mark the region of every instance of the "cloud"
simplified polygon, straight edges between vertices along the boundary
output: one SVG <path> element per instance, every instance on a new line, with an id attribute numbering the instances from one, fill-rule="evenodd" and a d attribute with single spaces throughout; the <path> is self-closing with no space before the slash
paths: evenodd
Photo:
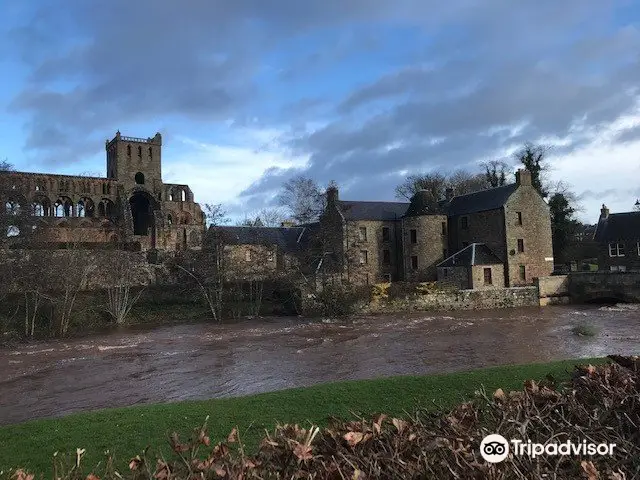
<path id="1" fill-rule="evenodd" d="M 161 129 L 167 140 L 165 175 L 167 181 L 189 181 L 201 200 L 233 202 L 257 208 L 272 201 L 274 191 L 287 179 L 302 172 L 323 184 L 332 179 L 345 186 L 343 194 L 355 198 L 390 200 L 401 173 L 475 167 L 483 160 L 505 157 L 525 141 L 554 142 L 555 176 L 567 175 L 586 203 L 591 201 L 589 192 L 633 190 L 628 180 L 602 174 L 610 183 L 594 189 L 584 161 L 630 169 L 640 138 L 637 125 L 620 125 L 619 120 L 634 117 L 640 76 L 638 12 L 631 1 L 589 2 L 578 0 L 525 2 L 514 9 L 512 0 L 460 1 L 377 0 L 327 1 L 192 0 L 188 7 L 170 0 L 94 0 L 45 0 L 28 6 L 18 0 L 5 0 L 13 28 L 0 28 L 0 42 L 13 47 L 1 51 L 27 78 L 10 102 L 11 114 L 25 121 L 24 148 L 36 158 L 53 165 L 76 161 L 101 151 L 103 138 L 118 129 L 142 137 Z M 608 160 L 616 151 L 626 160 Z"/>

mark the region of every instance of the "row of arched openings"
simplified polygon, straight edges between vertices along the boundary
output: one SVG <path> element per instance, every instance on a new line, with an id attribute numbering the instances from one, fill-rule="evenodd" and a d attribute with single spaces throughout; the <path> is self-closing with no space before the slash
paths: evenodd
<path id="1" fill-rule="evenodd" d="M 94 202 L 89 198 L 83 198 L 74 204 L 70 198 L 61 196 L 52 204 L 47 197 L 36 198 L 31 204 L 31 215 L 38 217 L 95 217 L 96 209 Z M 110 199 L 102 199 L 99 203 L 97 209 L 98 216 L 105 217 L 112 216 L 115 212 L 115 205 Z M 9 215 L 19 215 L 23 209 L 20 203 L 14 200 L 10 200 L 5 203 L 5 212 Z"/>

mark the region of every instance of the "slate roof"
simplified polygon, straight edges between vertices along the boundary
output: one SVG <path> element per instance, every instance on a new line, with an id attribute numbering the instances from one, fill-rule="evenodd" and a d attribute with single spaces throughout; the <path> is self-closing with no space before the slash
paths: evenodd
<path id="1" fill-rule="evenodd" d="M 490 265 L 501 264 L 503 263 L 484 243 L 473 243 L 455 253 L 436 266 L 439 267 L 470 266 L 477 265 Z"/>
<path id="2" fill-rule="evenodd" d="M 340 208 L 346 220 L 399 220 L 406 212 L 410 204 L 407 202 L 390 202 L 368 201 L 339 201 Z"/>
<path id="3" fill-rule="evenodd" d="M 475 192 L 470 194 L 453 197 L 447 208 L 447 213 L 451 216 L 462 215 L 490 210 L 497 209 L 503 206 L 511 195 L 518 187 L 517 183 Z"/>
<path id="4" fill-rule="evenodd" d="M 219 226 L 217 227 L 212 227 L 223 233 L 225 243 L 233 245 L 276 245 L 284 251 L 291 252 L 298 250 L 299 246 L 298 239 L 302 240 L 306 227 L 270 227 L 248 226 Z"/>
<path id="5" fill-rule="evenodd" d="M 610 214 L 606 219 L 600 220 L 597 226 L 594 239 L 599 242 L 606 242 L 631 239 L 630 240 L 640 240 L 640 212 L 626 212 L 624 213 Z"/>

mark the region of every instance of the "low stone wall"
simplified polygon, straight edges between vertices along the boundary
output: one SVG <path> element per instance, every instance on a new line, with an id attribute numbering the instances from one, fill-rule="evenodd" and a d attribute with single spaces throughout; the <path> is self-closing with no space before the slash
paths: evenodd
<path id="1" fill-rule="evenodd" d="M 370 303 L 363 307 L 362 313 L 386 313 L 420 311 L 467 310 L 535 306 L 540 306 L 537 286 L 525 287 L 499 288 L 488 290 L 462 290 L 455 292 L 440 292 L 421 295 L 413 295 L 404 299 L 382 300 Z"/>
<path id="2" fill-rule="evenodd" d="M 555 276 L 548 276 L 536 278 L 534 282 L 539 291 L 540 302 L 540 306 L 570 303 L 571 299 L 569 292 L 569 275 L 557 275 Z"/>

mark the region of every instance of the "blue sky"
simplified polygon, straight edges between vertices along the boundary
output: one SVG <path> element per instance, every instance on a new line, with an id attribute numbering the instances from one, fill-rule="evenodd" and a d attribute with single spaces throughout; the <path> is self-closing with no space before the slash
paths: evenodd
<path id="1" fill-rule="evenodd" d="M 640 9 L 634 1 L 544 0 L 534 1 L 324 0 L 223 1 L 195 0 L 186 3 L 164 0 L 38 0 L 4 0 L 0 21 L 0 158 L 8 158 L 19 170 L 74 174 L 85 172 L 104 175 L 104 141 L 119 129 L 124 135 L 146 137 L 162 131 L 164 181 L 190 184 L 199 202 L 224 203 L 234 215 L 247 215 L 271 204 L 279 186 L 293 175 L 306 174 L 322 184 L 336 180 L 345 199 L 394 200 L 394 187 L 409 173 L 478 169 L 481 161 L 506 158 L 525 141 L 551 143 L 551 180 L 567 182 L 581 199 L 583 220 L 595 221 L 603 201 L 614 211 L 629 210 L 640 195 L 640 116 L 638 100 L 640 72 Z"/>

